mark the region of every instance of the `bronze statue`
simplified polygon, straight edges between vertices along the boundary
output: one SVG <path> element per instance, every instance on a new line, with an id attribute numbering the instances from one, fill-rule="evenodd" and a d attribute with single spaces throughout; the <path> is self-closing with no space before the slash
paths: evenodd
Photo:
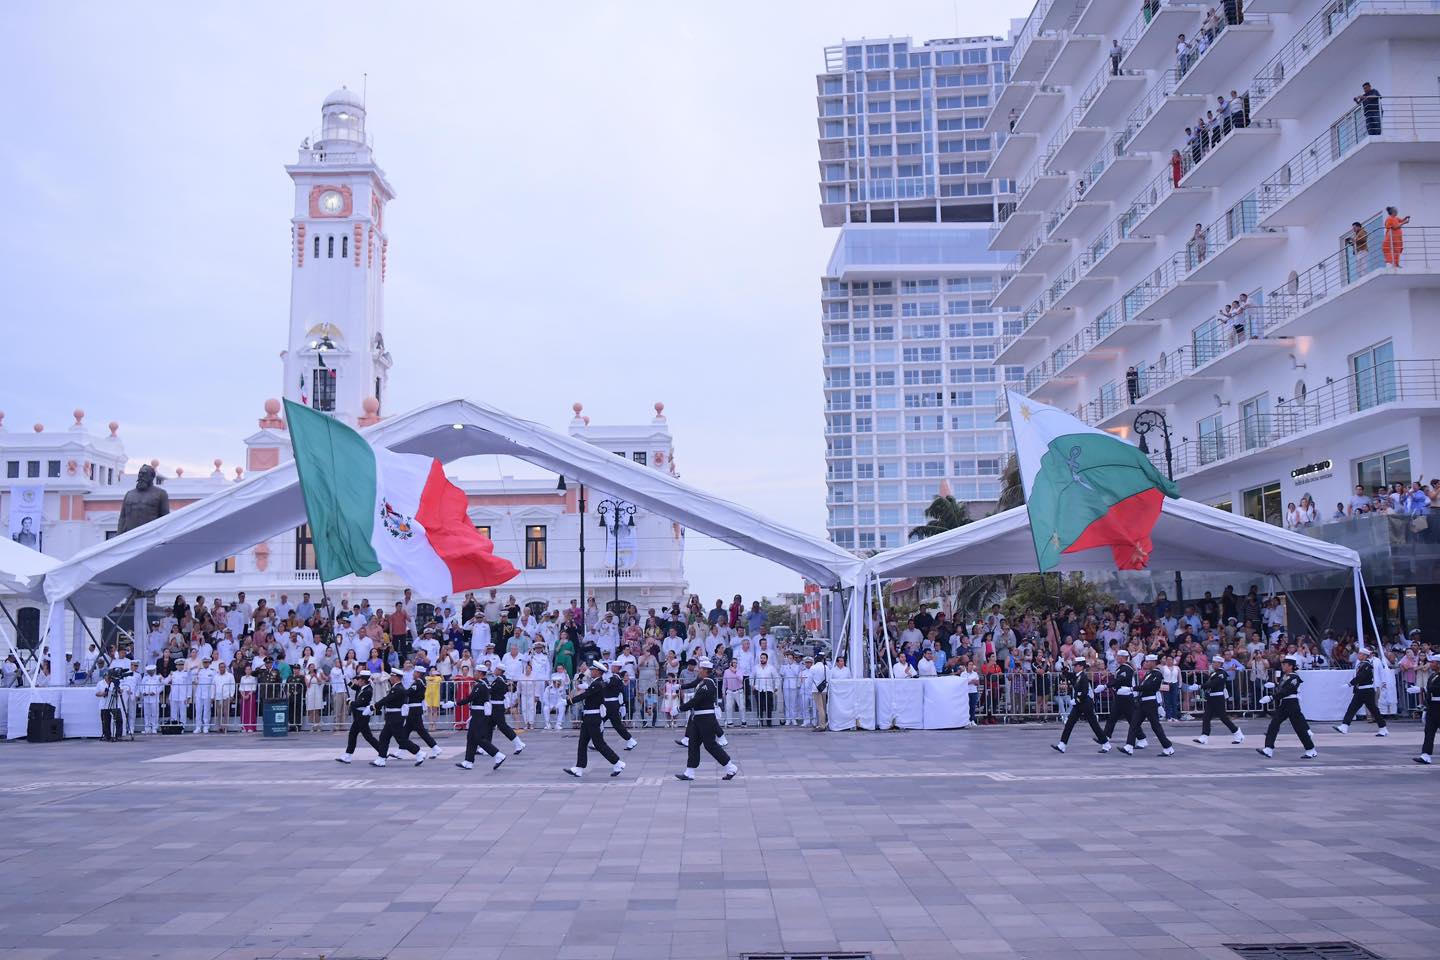
<path id="1" fill-rule="evenodd" d="M 168 514 L 170 510 L 168 493 L 157 485 L 155 470 L 148 463 L 140 467 L 134 489 L 125 494 L 119 516 L 118 533 L 122 534 Z"/>

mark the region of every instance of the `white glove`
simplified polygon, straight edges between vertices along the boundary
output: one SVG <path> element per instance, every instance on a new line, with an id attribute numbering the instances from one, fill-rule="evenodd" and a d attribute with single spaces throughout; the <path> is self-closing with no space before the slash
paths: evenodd
<path id="1" fill-rule="evenodd" d="M 1126 687 L 1121 687 L 1116 690 L 1116 695 L 1131 695 L 1133 692 L 1133 688 L 1128 686 L 1124 686 Z"/>
<path id="2" fill-rule="evenodd" d="M 1191 684 L 1186 687 L 1186 691 L 1192 692 L 1196 692 L 1200 690 L 1200 686 L 1197 684 Z"/>
<path id="3" fill-rule="evenodd" d="M 1167 716 L 1165 708 L 1163 705 L 1158 705 L 1158 715 L 1161 720 L 1165 720 Z"/>
<path id="4" fill-rule="evenodd" d="M 1274 682 L 1266 682 L 1263 687 L 1268 690 L 1270 689 L 1274 689 L 1276 685 Z"/>
<path id="5" fill-rule="evenodd" d="M 1407 693 L 1412 694 L 1418 694 L 1421 692 L 1421 688 L 1415 685 L 1407 686 Z"/>
<path id="6" fill-rule="evenodd" d="M 373 715 L 373 710 L 369 706 L 362 708 L 362 715 L 368 717 Z"/>
<path id="7" fill-rule="evenodd" d="M 400 711 L 402 716 L 407 716 L 410 709 L 410 705 L 408 703 L 401 706 Z"/>
<path id="8" fill-rule="evenodd" d="M 1267 694 L 1259 700 L 1259 703 L 1263 705 L 1272 702 L 1273 698 Z"/>

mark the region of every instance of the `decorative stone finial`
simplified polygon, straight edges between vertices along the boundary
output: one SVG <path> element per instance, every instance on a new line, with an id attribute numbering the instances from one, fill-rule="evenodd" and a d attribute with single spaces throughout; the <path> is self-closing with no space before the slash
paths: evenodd
<path id="1" fill-rule="evenodd" d="M 264 401 L 264 407 L 265 415 L 258 420 L 258 425 L 263 429 L 284 429 L 285 424 L 279 413 L 282 408 L 280 400 L 274 398 L 270 398 Z"/>
<path id="2" fill-rule="evenodd" d="M 281 404 L 279 400 L 274 398 L 269 398 L 264 403 L 264 409 L 267 415 L 271 417 L 276 417 L 281 409 Z"/>
<path id="3" fill-rule="evenodd" d="M 33 425 L 34 432 L 38 434 L 44 432 L 44 427 L 43 423 L 38 422 Z"/>
<path id="4" fill-rule="evenodd" d="M 75 408 L 72 412 L 75 421 L 74 426 L 78 427 L 82 426 L 85 412 L 82 408 Z"/>
<path id="5" fill-rule="evenodd" d="M 657 401 L 653 405 L 655 412 L 657 418 L 662 418 L 665 405 L 661 402 Z"/>
<path id="6" fill-rule="evenodd" d="M 378 414 L 380 407 L 378 399 L 373 396 L 366 396 L 362 402 L 362 407 L 367 414 L 373 415 Z"/>
<path id="7" fill-rule="evenodd" d="M 221 467 L 223 462 L 221 458 L 216 458 L 212 461 L 214 466 L 217 470 Z"/>
<path id="8" fill-rule="evenodd" d="M 119 425 L 118 421 L 113 420 L 108 423 L 108 429 L 109 429 L 111 438 L 116 438 L 118 433 Z"/>
<path id="9" fill-rule="evenodd" d="M 175 475 L 177 479 L 183 478 L 184 472 L 184 467 L 177 467 L 175 470 Z"/>
<path id="10" fill-rule="evenodd" d="M 237 482 L 241 481 L 243 477 L 243 467 L 239 466 L 234 467 L 235 481 Z"/>

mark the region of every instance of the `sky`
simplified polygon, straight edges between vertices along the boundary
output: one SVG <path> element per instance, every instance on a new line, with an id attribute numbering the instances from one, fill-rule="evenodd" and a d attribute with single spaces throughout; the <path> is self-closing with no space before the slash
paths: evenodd
<path id="1" fill-rule="evenodd" d="M 393 356 L 388 411 L 461 395 L 563 429 L 577 400 L 596 424 L 647 422 L 655 401 L 665 402 L 682 479 L 820 537 L 826 531 L 818 281 L 837 234 L 820 226 L 814 88 L 825 46 L 860 37 L 1004 35 L 1031 0 L 868 0 L 558 2 L 346 5 L 25 2 L 0 5 L 0 182 L 10 184 L 0 244 L 1 407 L 7 428 L 64 428 L 78 406 L 94 431 L 117 419 L 132 468 L 152 459 L 206 474 L 217 456 L 232 470 L 268 396 L 279 396 L 288 316 L 291 184 L 282 167 L 318 126 L 322 98 L 340 85 L 366 89 L 369 133 L 397 198 L 387 209 L 386 343 Z M 704 537 L 687 537 L 686 576 L 703 597 L 799 590 L 798 575 Z M 460 465 L 462 474 L 494 477 L 494 463 Z M 508 463 L 504 471 L 522 477 L 534 468 Z"/>

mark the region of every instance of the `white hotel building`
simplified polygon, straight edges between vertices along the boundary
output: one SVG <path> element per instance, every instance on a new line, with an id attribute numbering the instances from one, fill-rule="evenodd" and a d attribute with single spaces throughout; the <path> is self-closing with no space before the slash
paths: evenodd
<path id="1" fill-rule="evenodd" d="M 1120 0 L 1040 0 L 1015 41 L 1009 83 L 989 115 L 985 131 L 1004 137 L 988 175 L 1016 180 L 1016 197 L 990 247 L 1017 252 L 996 304 L 1021 310 L 1019 323 L 1002 338 L 997 363 L 1024 366 L 1024 391 L 1122 436 L 1131 436 L 1137 411 L 1153 408 L 1169 421 L 1174 474 L 1186 497 L 1279 525 L 1288 505 L 1310 492 L 1326 521 L 1353 488 L 1440 475 L 1440 104 L 1440 4 L 1429 0 L 1249 0 L 1238 22 L 1225 22 L 1225 4 Z M 1325 524 L 1308 532 L 1358 547 L 1390 625 L 1440 630 L 1435 539 L 1401 519 L 1371 518 Z M 1384 218 L 1390 205 L 1407 219 L 1397 266 Z M 1379 112 L 1356 105 L 1366 81 L 1383 94 Z M 1159 430 L 1147 436 L 1152 458 L 1165 469 Z M 1246 305 L 1239 319 L 1224 313 L 1237 299 Z"/>
<path id="2" fill-rule="evenodd" d="M 385 339 L 385 291 L 390 252 L 385 213 L 395 194 L 373 153 L 362 98 L 342 87 L 324 99 L 319 133 L 306 139 L 286 171 L 293 183 L 294 203 L 290 222 L 277 224 L 277 240 L 290 248 L 291 295 L 288 321 L 277 317 L 271 332 L 282 337 L 280 395 L 364 428 L 390 414 L 387 384 L 395 365 Z M 555 477 L 511 477 L 497 460 L 452 464 L 453 479 L 468 495 L 470 518 L 521 573 L 496 591 L 500 600 L 513 595 L 522 606 L 559 608 L 580 597 L 580 545 L 584 526 L 586 594 L 606 607 L 616 595 L 643 610 L 685 600 L 684 529 L 664 516 L 638 510 L 616 543 L 600 528 L 595 511 L 607 494 L 591 488 L 582 514 L 577 483 L 559 491 Z M 43 553 L 64 559 L 115 535 L 121 504 L 141 463 L 156 465 L 173 510 L 183 509 L 253 474 L 274 468 L 290 457 L 290 443 L 279 400 L 255 398 L 264 415 L 243 442 L 243 454 L 190 471 L 145 452 L 127 451 L 117 421 L 93 432 L 78 408 L 68 429 L 48 430 L 40 423 L 22 429 L 0 423 L 0 531 L 19 527 L 21 503 L 36 504 L 30 520 Z M 319 599 L 321 585 L 307 526 L 300 526 L 186 576 L 158 590 L 157 601 L 166 606 L 178 594 L 233 600 L 242 590 L 250 601 L 298 603 L 304 591 Z M 660 403 L 630 424 L 595 425 L 576 402 L 566 411 L 568 434 L 657 470 L 677 475 L 671 430 Z M 367 578 L 348 577 L 325 584 L 330 597 L 389 609 L 407 584 L 383 572 Z M 0 595 L 13 621 L 0 617 L 0 651 L 12 635 L 26 651 L 35 647 L 44 611 L 38 602 Z M 70 626 L 77 646 L 84 631 L 72 616 Z M 175 409 L 175 428 L 184 429 L 186 410 Z"/>
<path id="3" fill-rule="evenodd" d="M 932 40 L 917 47 L 909 37 L 850 40 L 825 50 L 826 70 L 816 77 L 821 222 L 840 231 L 821 285 L 829 537 L 839 546 L 863 552 L 900 546 L 944 485 L 979 515 L 993 507 L 1009 445 L 1009 430 L 990 413 L 1007 375 L 1019 381 L 1021 366 L 995 367 L 1004 317 L 990 305 L 1009 257 L 987 249 L 998 213 L 1009 200 L 1010 183 L 987 176 L 996 137 L 982 128 L 1005 81 L 1011 43 L 994 36 Z"/>

